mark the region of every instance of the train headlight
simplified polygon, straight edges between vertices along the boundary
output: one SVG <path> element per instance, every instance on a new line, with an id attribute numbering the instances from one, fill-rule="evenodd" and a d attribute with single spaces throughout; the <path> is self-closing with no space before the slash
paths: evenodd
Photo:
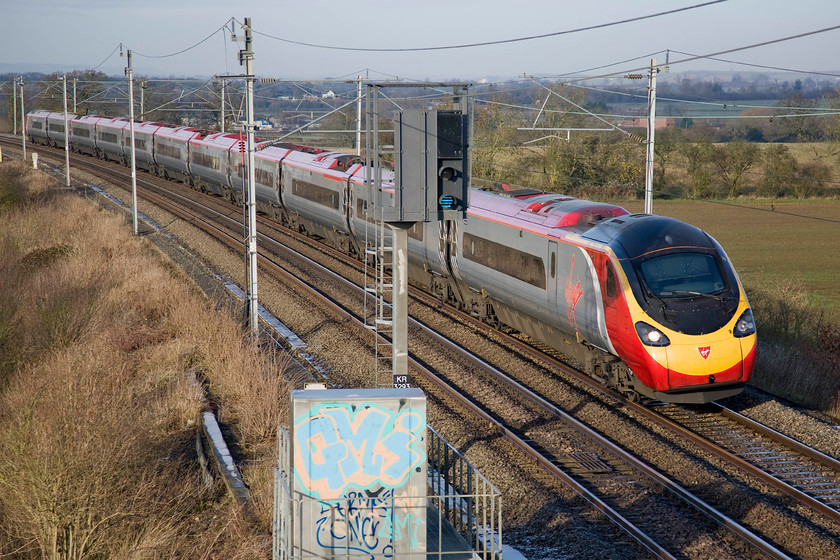
<path id="1" fill-rule="evenodd" d="M 650 346 L 667 346 L 671 343 L 666 335 L 654 327 L 644 322 L 639 321 L 635 325 L 636 331 L 643 344 Z"/>
<path id="2" fill-rule="evenodd" d="M 737 322 L 733 331 L 734 336 L 739 338 L 751 335 L 756 333 L 755 322 L 751 309 L 748 308 L 742 313 Z"/>

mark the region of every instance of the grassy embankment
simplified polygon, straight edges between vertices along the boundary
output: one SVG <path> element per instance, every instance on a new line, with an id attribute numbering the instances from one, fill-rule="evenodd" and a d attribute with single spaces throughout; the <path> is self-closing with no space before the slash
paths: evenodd
<path id="1" fill-rule="evenodd" d="M 121 219 L 75 196 L 60 193 L 56 181 L 13 162 L 0 163 L 0 557 L 21 558 L 266 558 L 270 552 L 271 470 L 275 462 L 274 434 L 281 417 L 286 387 L 274 364 L 243 339 L 236 321 L 215 309 L 186 278 L 170 267 L 147 242 L 132 237 Z M 258 520 L 244 519 L 218 482 L 211 489 L 203 486 L 195 455 L 195 435 L 199 427 L 201 402 L 186 373 L 195 369 L 205 379 L 248 464 L 243 474 L 251 484 Z"/>

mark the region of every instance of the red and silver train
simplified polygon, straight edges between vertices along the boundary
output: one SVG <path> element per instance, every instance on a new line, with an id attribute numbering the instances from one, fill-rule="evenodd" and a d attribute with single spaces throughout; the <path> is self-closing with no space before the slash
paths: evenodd
<path id="1" fill-rule="evenodd" d="M 642 396 L 667 402 L 701 403 L 734 395 L 742 391 L 756 359 L 757 343 L 754 320 L 745 292 L 724 250 L 709 234 L 677 219 L 645 214 L 630 214 L 621 207 L 525 189 L 499 192 L 472 188 L 466 220 L 416 224 L 409 232 L 409 274 L 411 281 L 440 298 L 496 326 L 517 329 L 576 359 L 589 375 L 635 399 Z M 287 226 L 323 239 L 349 254 L 364 255 L 365 240 L 374 238 L 368 208 L 372 200 L 364 166 L 357 156 L 291 144 L 260 144 L 255 156 L 257 209 Z M 207 133 L 195 128 L 147 122 L 135 123 L 136 166 L 241 204 L 244 166 L 237 134 Z M 130 160 L 129 122 L 124 118 L 69 116 L 71 150 L 125 163 Z M 31 141 L 64 147 L 64 114 L 38 111 L 28 114 L 25 129 Z"/>

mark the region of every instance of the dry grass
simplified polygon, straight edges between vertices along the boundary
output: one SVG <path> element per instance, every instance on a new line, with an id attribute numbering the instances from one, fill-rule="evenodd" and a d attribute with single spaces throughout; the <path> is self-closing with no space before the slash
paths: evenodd
<path id="1" fill-rule="evenodd" d="M 0 166 L 0 416 L 0 555 L 18 558 L 247 558 L 268 556 L 274 430 L 285 412 L 281 407 L 286 389 L 276 360 L 266 359 L 255 346 L 243 339 L 238 323 L 217 311 L 189 283 L 175 277 L 146 243 L 131 236 L 120 219 L 72 196 L 54 197 L 54 181 L 8 162 Z M 247 462 L 259 519 L 256 525 L 241 518 L 219 485 L 203 488 L 193 448 L 202 403 L 186 374 L 191 369 L 201 373 L 239 443 L 239 451 Z"/>
<path id="2" fill-rule="evenodd" d="M 784 280 L 754 286 L 750 293 L 750 299 L 759 331 L 759 357 L 751 383 L 771 393 L 840 418 L 840 326 L 829 321 L 819 308 L 812 303 L 802 285 L 796 281 Z"/>

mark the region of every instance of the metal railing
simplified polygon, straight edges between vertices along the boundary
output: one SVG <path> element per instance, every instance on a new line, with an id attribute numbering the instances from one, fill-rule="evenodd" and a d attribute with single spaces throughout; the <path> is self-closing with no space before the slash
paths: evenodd
<path id="1" fill-rule="evenodd" d="M 295 491 L 291 462 L 290 435 L 281 427 L 278 431 L 278 465 L 275 470 L 273 537 L 273 560 L 308 560 L 318 558 L 362 560 L 418 558 L 442 560 L 500 559 L 502 546 L 502 501 L 500 492 L 433 429 L 428 428 L 428 490 L 425 496 L 396 495 L 393 489 L 382 488 L 374 492 L 360 490 L 340 499 L 325 501 Z M 311 534 L 316 531 L 319 550 L 305 550 L 301 543 L 312 542 Z"/>
<path id="2" fill-rule="evenodd" d="M 428 457 L 429 499 L 435 500 L 441 521 L 441 526 L 444 519 L 469 545 L 474 557 L 485 560 L 501 558 L 502 536 L 502 495 L 490 481 L 470 464 L 465 457 L 448 443 L 433 428 L 428 427 L 427 453 Z M 441 554 L 440 558 L 450 558 Z"/>

